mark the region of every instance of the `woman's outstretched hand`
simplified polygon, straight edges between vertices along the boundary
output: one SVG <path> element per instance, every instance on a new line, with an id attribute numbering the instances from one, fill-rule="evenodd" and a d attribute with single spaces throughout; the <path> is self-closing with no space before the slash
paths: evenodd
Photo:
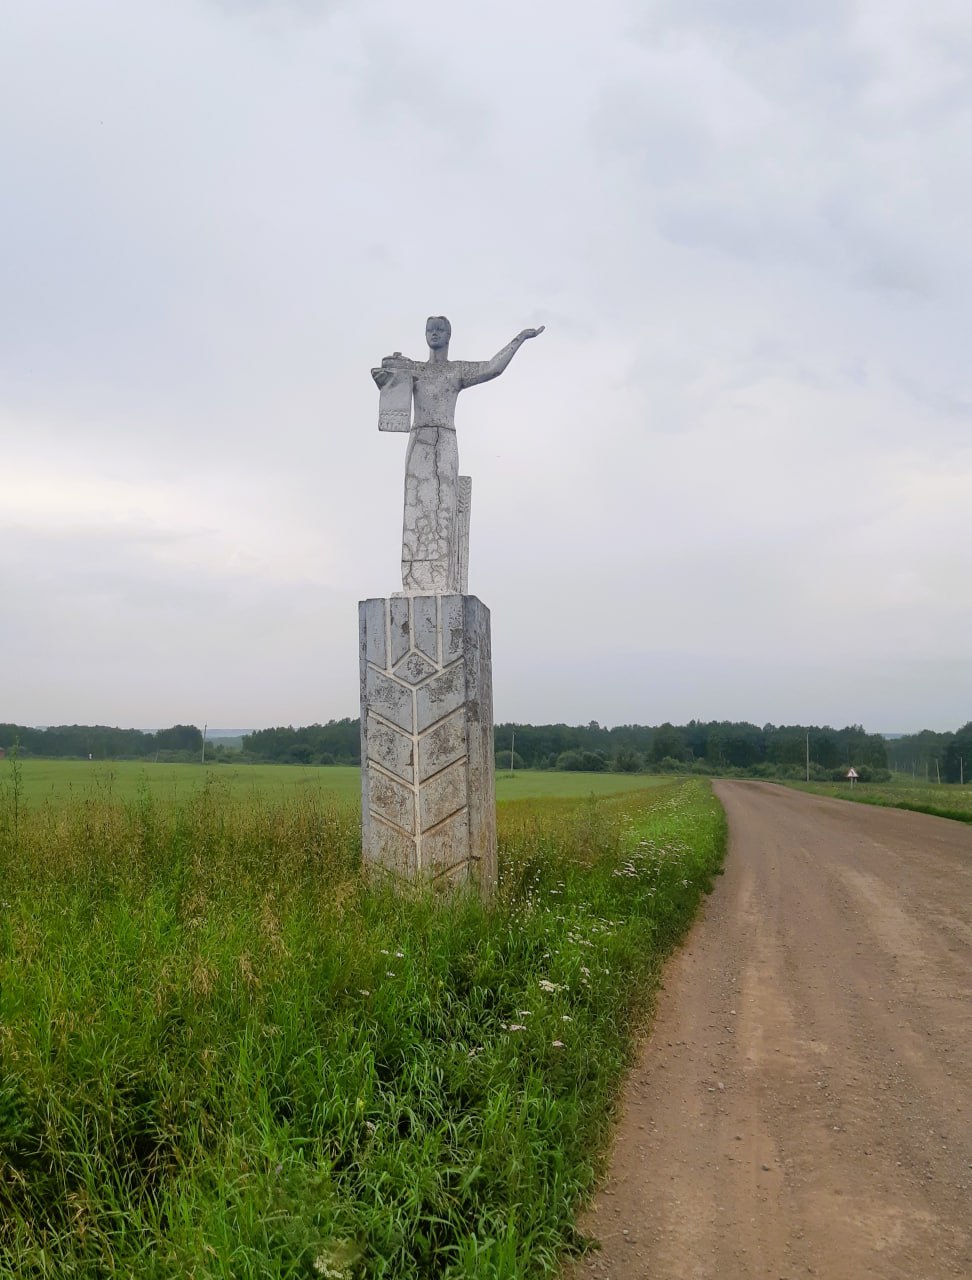
<path id="1" fill-rule="evenodd" d="M 525 329 L 518 334 L 516 341 L 521 342 L 528 339 L 534 338 L 544 331 L 545 327 L 542 325 L 537 328 L 531 328 Z"/>

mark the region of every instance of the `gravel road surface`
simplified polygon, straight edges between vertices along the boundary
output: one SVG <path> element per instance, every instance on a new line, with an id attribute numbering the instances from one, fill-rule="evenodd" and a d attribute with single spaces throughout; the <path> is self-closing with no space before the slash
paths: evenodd
<path id="1" fill-rule="evenodd" d="M 567 1270 L 568 1277 L 666 1280 L 795 1280 L 812 1275 L 831 1280 L 930 1280 L 972 1273 L 972 827 L 943 819 L 807 795 L 772 784 L 731 781 L 714 786 L 729 818 L 730 840 L 726 869 L 684 946 L 670 963 L 653 1026 L 629 1078 L 606 1180 L 580 1226 L 603 1246 Z"/>

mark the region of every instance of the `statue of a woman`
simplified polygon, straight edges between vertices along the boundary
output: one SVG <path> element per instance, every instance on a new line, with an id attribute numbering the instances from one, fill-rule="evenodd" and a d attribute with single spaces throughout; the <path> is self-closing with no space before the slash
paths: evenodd
<path id="1" fill-rule="evenodd" d="M 429 317 L 425 331 L 430 353 L 427 362 L 413 361 L 398 354 L 382 359 L 382 366 L 371 373 L 382 394 L 378 428 L 386 430 L 410 430 L 406 457 L 402 560 L 403 591 L 410 593 L 457 593 L 464 588 L 460 567 L 459 492 L 458 456 L 454 417 L 459 391 L 499 376 L 506 368 L 523 342 L 542 333 L 544 327 L 525 329 L 489 361 L 451 361 L 447 358 L 452 326 L 444 316 Z"/>

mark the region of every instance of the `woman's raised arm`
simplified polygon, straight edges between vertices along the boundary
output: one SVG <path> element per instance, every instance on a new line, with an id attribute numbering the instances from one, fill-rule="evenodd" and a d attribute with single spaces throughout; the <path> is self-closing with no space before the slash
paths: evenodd
<path id="1" fill-rule="evenodd" d="M 524 329 L 489 361 L 476 364 L 462 380 L 463 388 L 490 380 L 500 375 L 507 367 L 523 342 L 537 336 L 544 331 L 545 325 L 537 328 Z"/>

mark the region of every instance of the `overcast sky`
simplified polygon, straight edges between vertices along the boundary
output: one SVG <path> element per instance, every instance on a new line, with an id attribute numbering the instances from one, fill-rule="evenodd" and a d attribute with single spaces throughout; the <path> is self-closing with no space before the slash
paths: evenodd
<path id="1" fill-rule="evenodd" d="M 720 718 L 863 725 L 877 731 L 954 728 L 972 717 L 972 8 L 966 0 L 456 0 L 447 5 L 368 0 L 21 0 L 0 19 L 0 721 L 256 727 L 357 715 L 357 600 L 398 590 L 404 435 L 379 435 L 371 367 L 395 348 L 422 359 L 427 314 L 451 317 L 453 358 L 487 359 L 525 325 L 547 325 L 499 380 L 462 394 L 457 412 L 461 469 L 474 477 L 469 588 L 492 609 L 496 719 L 613 723 Z"/>

